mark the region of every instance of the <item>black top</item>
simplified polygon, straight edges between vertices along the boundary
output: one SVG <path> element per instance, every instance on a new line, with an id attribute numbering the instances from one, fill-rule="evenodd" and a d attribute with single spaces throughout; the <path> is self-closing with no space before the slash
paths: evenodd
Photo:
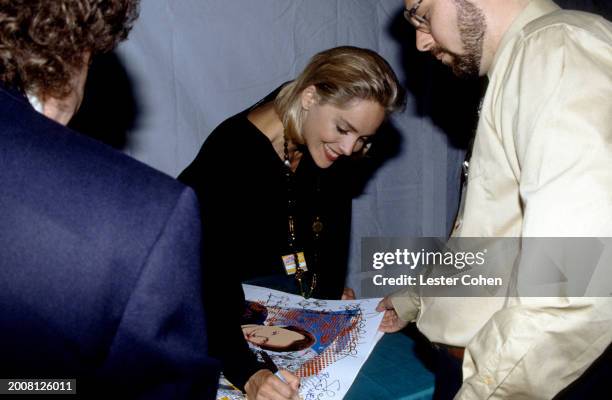
<path id="1" fill-rule="evenodd" d="M 300 294 L 294 277 L 286 275 L 281 256 L 290 252 L 288 245 L 288 197 L 286 168 L 266 135 L 247 119 L 249 109 L 224 121 L 210 134 L 193 163 L 179 176 L 179 180 L 193 187 L 200 198 L 204 235 L 204 263 L 211 274 L 205 284 L 206 303 L 211 308 L 209 317 L 218 319 L 211 322 L 210 343 L 223 362 L 225 374 L 232 383 L 241 388 L 249 377 L 260 368 L 242 336 L 241 330 L 236 328 L 244 307 L 244 294 L 238 282 L 248 283 Z M 305 149 L 302 158 L 293 177 L 293 184 L 296 189 L 295 208 L 297 243 L 305 252 L 308 269 L 317 273 L 317 281 L 312 297 L 338 300 L 342 295 L 347 265 L 351 209 L 351 178 L 348 169 L 353 160 L 340 159 L 327 169 L 319 169 Z M 324 226 L 317 243 L 319 262 L 315 265 L 312 260 L 314 240 L 312 225 L 317 215 Z M 307 276 L 304 282 L 304 289 L 309 290 L 311 277 Z M 273 100 L 274 93 L 263 101 Z M 224 325 L 215 329 L 218 324 Z"/>

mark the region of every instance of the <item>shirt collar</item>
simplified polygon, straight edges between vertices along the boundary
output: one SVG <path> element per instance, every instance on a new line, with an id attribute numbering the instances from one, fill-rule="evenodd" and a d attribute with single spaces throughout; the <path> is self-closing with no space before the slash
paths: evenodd
<path id="1" fill-rule="evenodd" d="M 544 15 L 560 9 L 561 8 L 550 0 L 531 0 L 528 4 L 518 15 L 504 34 L 495 53 L 495 55 L 487 74 L 490 79 L 495 68 L 497 61 L 505 46 L 530 22 Z"/>
<path id="2" fill-rule="evenodd" d="M 27 93 L 27 98 L 32 107 L 38 112 L 42 114 L 43 112 L 43 105 L 39 98 L 35 95 L 30 93 Z"/>

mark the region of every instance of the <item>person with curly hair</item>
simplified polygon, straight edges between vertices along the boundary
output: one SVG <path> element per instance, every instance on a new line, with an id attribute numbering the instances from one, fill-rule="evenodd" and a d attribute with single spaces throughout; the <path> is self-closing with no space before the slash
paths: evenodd
<path id="1" fill-rule="evenodd" d="M 111 50 L 126 37 L 137 15 L 138 0 L 0 0 L 0 180 L 2 187 L 0 202 L 0 367 L 1 378 L 48 378 L 77 379 L 73 388 L 84 397 L 114 395 L 131 398 L 214 398 L 218 379 L 217 362 L 208 356 L 205 317 L 202 301 L 199 208 L 194 192 L 175 180 L 104 145 L 64 127 L 81 103 L 90 58 Z"/>
<path id="2" fill-rule="evenodd" d="M 89 64 L 92 56 L 112 50 L 118 43 L 126 38 L 137 16 L 138 0 L 82 1 L 62 1 L 0 0 L 0 80 L 4 86 L 26 93 L 35 106 L 41 107 L 44 114 L 61 123 L 66 124 L 79 107 L 83 96 L 83 90 Z"/>

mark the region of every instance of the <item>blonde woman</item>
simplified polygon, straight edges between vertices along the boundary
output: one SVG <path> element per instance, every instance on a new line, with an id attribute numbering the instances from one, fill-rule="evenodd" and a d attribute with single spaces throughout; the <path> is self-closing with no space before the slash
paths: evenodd
<path id="1" fill-rule="evenodd" d="M 211 312 L 231 327 L 231 333 L 210 332 L 211 339 L 224 343 L 222 358 L 225 376 L 241 389 L 245 386 L 250 399 L 265 389 L 281 397 L 291 394 L 287 385 L 262 366 L 249 351 L 241 331 L 239 321 L 245 298 L 237 282 L 245 282 L 321 299 L 355 298 L 351 290 L 344 287 L 349 242 L 352 190 L 351 183 L 356 172 L 354 155 L 363 154 L 368 148 L 368 143 L 386 117 L 402 105 L 403 98 L 398 80 L 388 63 L 376 53 L 366 49 L 344 46 L 317 53 L 296 79 L 283 85 L 254 106 L 224 121 L 210 134 L 193 162 L 178 178 L 194 188 L 200 197 L 204 235 L 204 259 L 206 270 L 211 271 L 205 292 L 210 298 L 207 304 L 217 304 Z M 237 344 L 228 347 L 228 341 Z"/>

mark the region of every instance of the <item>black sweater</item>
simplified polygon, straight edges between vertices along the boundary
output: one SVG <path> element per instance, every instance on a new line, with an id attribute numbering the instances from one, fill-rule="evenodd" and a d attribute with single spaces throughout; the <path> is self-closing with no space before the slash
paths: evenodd
<path id="1" fill-rule="evenodd" d="M 249 377 L 264 366 L 257 362 L 242 335 L 240 320 L 244 306 L 244 295 L 240 283 L 250 283 L 299 294 L 294 277 L 285 274 L 281 256 L 288 253 L 288 195 L 284 166 L 268 138 L 248 120 L 246 110 L 220 124 L 208 137 L 194 161 L 179 177 L 181 181 L 193 187 L 200 198 L 204 237 L 203 249 L 205 303 L 208 309 L 211 353 L 222 360 L 225 375 L 232 383 L 242 389 Z M 328 169 L 319 169 L 305 150 L 294 176 L 294 184 L 297 189 L 296 204 L 296 219 L 298 242 L 305 251 L 309 270 L 317 272 L 317 282 L 312 298 L 339 299 L 342 294 L 347 265 L 351 210 L 351 199 L 349 165 L 354 161 L 346 159 L 337 161 Z M 320 262 L 314 266 L 309 261 L 313 244 L 312 223 L 318 214 L 324 226 L 318 245 Z M 310 288 L 310 280 L 305 280 L 305 289 Z"/>

